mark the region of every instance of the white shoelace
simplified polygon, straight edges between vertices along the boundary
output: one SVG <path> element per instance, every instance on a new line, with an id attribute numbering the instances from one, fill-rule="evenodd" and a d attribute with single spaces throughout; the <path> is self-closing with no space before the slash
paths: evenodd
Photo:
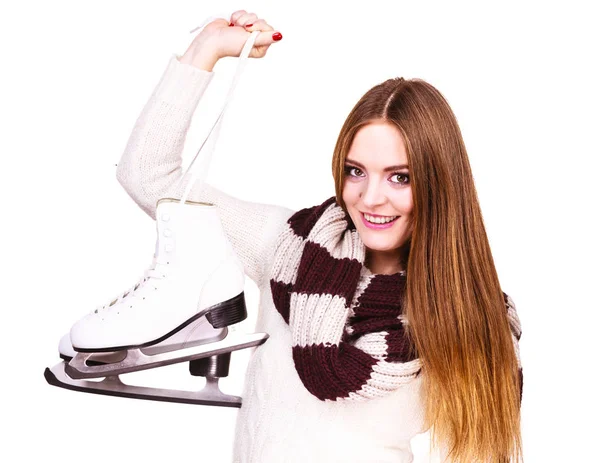
<path id="1" fill-rule="evenodd" d="M 128 298 L 133 298 L 140 297 L 144 298 L 147 293 L 150 286 L 154 289 L 157 289 L 155 280 L 160 280 L 166 277 L 168 272 L 167 267 L 168 263 L 157 262 L 155 258 L 152 264 L 146 269 L 142 277 L 130 289 L 111 299 L 111 302 L 97 307 L 94 311 L 94 313 L 98 313 L 102 311 L 109 310 L 118 303 L 123 303 Z"/>
<path id="2" fill-rule="evenodd" d="M 210 141 L 201 163 L 201 168 L 198 168 L 191 172 L 191 177 L 187 185 L 184 193 L 180 201 L 181 206 L 183 206 L 192 188 L 195 184 L 202 185 L 207 174 L 214 147 L 219 135 L 219 132 L 224 115 L 229 104 L 233 98 L 233 94 L 259 32 L 260 31 L 252 31 L 239 55 L 239 61 L 231 85 L 220 113 L 210 130 L 207 136 L 189 165 L 186 171 L 181 177 L 177 183 L 176 188 L 183 182 L 208 141 Z M 202 29 L 210 22 L 218 17 L 209 17 L 199 26 L 189 32 L 192 33 Z"/>
<path id="3" fill-rule="evenodd" d="M 211 140 L 200 169 L 196 169 L 192 174 L 189 182 L 186 186 L 186 190 L 180 201 L 182 208 L 194 184 L 198 183 L 201 185 L 207 173 L 215 142 L 218 136 L 222 120 L 228 105 L 232 99 L 233 93 L 258 34 L 258 31 L 253 31 L 247 40 L 240 54 L 238 66 L 224 104 L 220 113 L 207 136 L 189 165 L 186 171 L 178 181 L 177 186 L 185 179 L 196 160 L 208 141 Z M 144 298 L 147 293 L 149 287 L 156 289 L 156 281 L 165 278 L 167 274 L 167 267 L 168 263 L 158 262 L 155 255 L 153 262 L 146 270 L 141 278 L 130 289 L 111 299 L 109 303 L 103 305 L 96 308 L 94 313 L 98 313 L 102 311 L 109 310 L 118 304 L 123 302 L 128 298 L 140 297 Z M 209 23 L 216 19 L 223 19 L 218 16 L 211 16 L 204 20 L 200 25 L 189 32 L 192 33 L 202 29 Z"/>

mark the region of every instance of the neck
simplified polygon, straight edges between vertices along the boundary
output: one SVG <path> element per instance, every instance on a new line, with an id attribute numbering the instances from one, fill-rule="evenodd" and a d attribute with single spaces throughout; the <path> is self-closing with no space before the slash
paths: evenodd
<path id="1" fill-rule="evenodd" d="M 404 257 L 405 253 L 403 252 L 402 248 L 391 251 L 376 251 L 367 248 L 365 259 L 365 266 L 374 274 L 379 274 L 390 275 L 405 270 L 406 259 Z"/>

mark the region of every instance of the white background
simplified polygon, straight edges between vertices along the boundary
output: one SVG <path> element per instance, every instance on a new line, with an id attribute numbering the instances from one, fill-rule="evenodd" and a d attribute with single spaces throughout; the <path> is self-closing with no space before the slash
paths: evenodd
<path id="1" fill-rule="evenodd" d="M 522 322 L 521 356 L 524 367 L 523 434 L 526 462 L 597 462 L 598 400 L 598 285 L 598 106 L 598 15 L 590 2 L 385 2 L 173 1 L 15 2 L 0 11 L 2 156 L 1 179 L 2 304 L 1 461 L 121 462 L 230 461 L 236 410 L 124 399 L 71 392 L 47 385 L 42 370 L 58 362 L 57 341 L 79 317 L 131 286 L 151 261 L 155 242 L 155 223 L 132 201 L 116 180 L 115 169 L 136 119 L 161 76 L 172 53 L 183 53 L 193 36 L 188 33 L 206 17 L 244 9 L 258 13 L 284 35 L 263 59 L 249 61 L 222 129 L 207 181 L 232 195 L 296 209 L 317 204 L 334 193 L 330 164 L 335 140 L 349 110 L 368 88 L 392 76 L 423 77 L 446 96 L 458 119 L 468 149 L 500 281 L 516 303 Z M 215 67 L 216 75 L 196 113 L 184 154 L 186 160 L 197 151 L 206 124 L 216 115 L 237 61 L 229 57 Z M 133 383 L 195 388 L 184 364 L 130 376 Z M 248 352 L 233 356 L 231 377 L 221 382 L 223 391 L 240 394 Z M 415 461 L 426 461 L 428 435 L 414 438 Z M 257 290 L 249 278 L 246 291 L 249 308 L 256 307 Z M 244 323 L 251 331 L 253 318 Z"/>

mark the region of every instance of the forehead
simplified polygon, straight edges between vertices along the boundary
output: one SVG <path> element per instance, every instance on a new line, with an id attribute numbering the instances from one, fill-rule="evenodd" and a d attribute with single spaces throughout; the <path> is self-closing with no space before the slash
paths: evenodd
<path id="1" fill-rule="evenodd" d="M 364 126 L 356 133 L 346 159 L 357 161 L 366 166 L 374 169 L 381 168 L 391 165 L 406 164 L 408 163 L 405 144 L 401 133 L 396 126 L 388 122 L 382 121 L 370 123 Z"/>

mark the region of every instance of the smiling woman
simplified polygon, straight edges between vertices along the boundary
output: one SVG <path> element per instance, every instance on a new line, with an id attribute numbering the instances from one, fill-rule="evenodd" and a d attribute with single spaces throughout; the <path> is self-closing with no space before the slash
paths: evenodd
<path id="1" fill-rule="evenodd" d="M 425 421 L 432 429 L 432 440 L 446 452 L 451 461 L 520 461 L 522 454 L 520 428 L 520 403 L 522 395 L 522 371 L 518 350 L 520 327 L 512 299 L 501 290 L 487 237 L 465 146 L 454 114 L 441 93 L 422 79 L 393 78 L 373 87 L 354 105 L 341 130 L 334 152 L 332 164 L 337 200 L 366 246 L 365 264 L 375 273 L 393 274 L 398 271 L 407 274 L 405 292 L 402 296 L 407 336 L 423 363 L 425 398 Z"/>
<path id="2" fill-rule="evenodd" d="M 370 89 L 355 105 L 343 125 L 332 156 L 336 194 L 316 205 L 295 211 L 278 205 L 250 202 L 229 195 L 206 183 L 189 181 L 182 169 L 182 151 L 194 112 L 214 76 L 213 67 L 222 57 L 264 57 L 267 48 L 282 37 L 255 13 L 240 10 L 207 23 L 182 56 L 173 54 L 133 129 L 117 169 L 117 179 L 134 201 L 157 223 L 156 258 L 137 286 L 80 320 L 61 345 L 90 354 L 126 351 L 127 373 L 163 364 L 163 352 L 169 360 L 188 361 L 188 341 L 201 350 L 190 372 L 211 375 L 211 404 L 223 404 L 224 396 L 214 394 L 216 376 L 225 376 L 231 352 L 245 345 L 257 346 L 247 367 L 233 450 L 235 463 L 324 462 L 331 461 L 397 463 L 413 461 L 410 439 L 432 427 L 433 440 L 454 462 L 503 461 L 520 456 L 520 363 L 518 352 L 520 326 L 513 301 L 501 290 L 491 254 L 464 144 L 453 113 L 440 92 L 422 80 L 390 79 Z M 236 342 L 236 332 L 227 328 L 245 318 L 244 275 L 251 277 L 261 293 L 255 327 L 261 344 Z M 123 366 L 117 361 L 100 367 L 104 373 Z M 160 352 L 157 357 L 140 354 L 141 347 Z M 170 400 L 183 398 L 162 393 L 150 397 Z M 138 388 L 127 397 L 141 398 Z M 93 368 L 80 361 L 79 368 Z"/>
<path id="3" fill-rule="evenodd" d="M 400 131 L 391 123 L 382 120 L 367 124 L 356 133 L 345 163 L 344 172 L 345 176 L 343 194 L 343 201 L 367 249 L 366 264 L 373 273 L 388 274 L 397 272 L 405 269 L 406 245 L 412 232 L 413 220 L 412 214 L 413 208 L 412 192 L 409 181 L 406 149 Z"/>

